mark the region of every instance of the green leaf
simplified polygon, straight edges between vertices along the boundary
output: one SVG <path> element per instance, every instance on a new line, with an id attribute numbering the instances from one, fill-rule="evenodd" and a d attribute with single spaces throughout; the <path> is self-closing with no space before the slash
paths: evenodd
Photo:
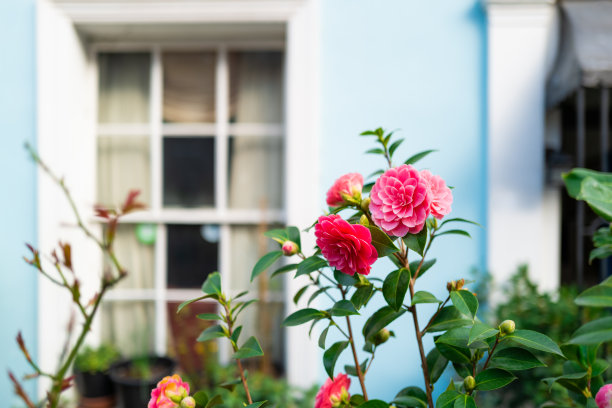
<path id="1" fill-rule="evenodd" d="M 321 349 L 325 349 L 325 343 L 326 339 L 330 326 L 326 327 L 321 333 L 319 337 L 318 344 Z"/>
<path id="2" fill-rule="evenodd" d="M 341 341 L 335 343 L 328 349 L 324 353 L 323 357 L 323 361 L 324 367 L 329 377 L 333 380 L 334 376 L 333 373 L 336 362 L 341 353 L 348 347 L 349 343 L 348 341 Z"/>
<path id="3" fill-rule="evenodd" d="M 237 360 L 240 359 L 255 357 L 259 356 L 263 356 L 263 351 L 257 339 L 252 335 L 243 345 L 233 356 L 232 358 Z"/>
<path id="4" fill-rule="evenodd" d="M 480 340 L 485 340 L 492 337 L 496 335 L 499 331 L 481 322 L 475 321 L 469 333 L 468 346 L 473 343 Z"/>
<path id="5" fill-rule="evenodd" d="M 440 228 L 446 224 L 448 223 L 455 222 L 467 223 L 481 227 L 482 227 L 479 223 L 467 219 L 461 218 L 449 218 L 451 219 L 446 219 L 440 224 Z"/>
<path id="6" fill-rule="evenodd" d="M 598 408 L 597 404 L 596 403 L 594 398 L 589 398 L 588 400 L 587 398 L 586 408 Z"/>
<path id="7" fill-rule="evenodd" d="M 317 318 L 324 317 L 325 313 L 313 308 L 307 308 L 296 311 L 289 316 L 283 321 L 282 326 L 297 326 Z"/>
<path id="8" fill-rule="evenodd" d="M 351 298 L 351 301 L 357 310 L 358 310 L 362 307 L 367 304 L 373 293 L 374 287 L 370 283 L 369 285 L 365 285 L 358 288 L 353 294 Z"/>
<path id="9" fill-rule="evenodd" d="M 608 369 L 609 365 L 607 361 L 602 359 L 596 359 L 592 366 L 592 377 L 596 377 L 603 374 L 607 369 Z"/>
<path id="10" fill-rule="evenodd" d="M 345 286 L 352 286 L 358 283 L 360 281 L 359 280 L 358 276 L 346 274 L 336 269 L 334 269 L 333 275 L 337 282 L 342 285 Z"/>
<path id="11" fill-rule="evenodd" d="M 458 328 L 454 328 L 447 331 L 440 336 L 435 340 L 435 343 L 444 343 L 450 345 L 467 349 L 468 338 L 470 330 L 468 327 L 462 327 Z"/>
<path id="12" fill-rule="evenodd" d="M 453 230 L 449 230 L 441 232 L 436 234 L 435 237 L 439 237 L 445 235 L 460 235 L 465 236 L 471 238 L 471 235 L 466 231 L 458 229 L 451 229 Z"/>
<path id="13" fill-rule="evenodd" d="M 397 405 L 403 407 L 412 407 L 427 408 L 427 406 L 426 402 L 422 400 L 412 396 L 400 396 L 395 398 L 392 402 L 392 404 Z"/>
<path id="14" fill-rule="evenodd" d="M 605 317 L 587 323 L 580 327 L 572 336 L 569 342 L 570 344 L 588 345 L 597 344 L 612 341 L 612 317 Z"/>
<path id="15" fill-rule="evenodd" d="M 226 337 L 227 335 L 225 331 L 222 327 L 218 325 L 214 325 L 209 327 L 202 332 L 197 339 L 198 342 L 202 342 L 210 340 L 215 338 Z"/>
<path id="16" fill-rule="evenodd" d="M 586 387 L 587 383 L 587 378 L 588 374 L 585 370 L 584 372 L 565 374 L 561 376 L 557 377 L 551 377 L 542 379 L 543 382 L 547 384 L 550 390 L 555 382 L 557 382 L 567 389 L 582 395 L 582 390 Z"/>
<path id="17" fill-rule="evenodd" d="M 301 243 L 300 232 L 298 228 L 294 226 L 288 226 L 286 229 L 289 240 L 290 240 L 297 244 L 298 248 L 302 249 L 301 248 Z"/>
<path id="18" fill-rule="evenodd" d="M 436 383 L 444 371 L 447 365 L 449 360 L 440 353 L 438 349 L 434 347 L 430 351 L 427 355 L 426 360 L 428 368 L 430 379 L 430 383 L 432 384 Z"/>
<path id="19" fill-rule="evenodd" d="M 404 314 L 405 310 L 396 311 L 388 306 L 384 306 L 373 314 L 366 322 L 363 328 L 362 332 L 366 340 L 368 341 L 372 340 L 373 336 L 403 314 Z"/>
<path id="20" fill-rule="evenodd" d="M 612 184 L 612 174 L 581 168 L 574 168 L 569 172 L 562 175 L 569 195 L 573 198 L 577 199 L 578 195 L 580 194 L 582 181 L 587 178 L 590 177 L 595 179 L 602 183 L 608 184 Z"/>
<path id="21" fill-rule="evenodd" d="M 426 303 L 442 303 L 442 301 L 438 300 L 434 295 L 429 292 L 425 291 L 417 291 L 412 298 L 412 302 L 411 305 Z"/>
<path id="22" fill-rule="evenodd" d="M 394 244 L 390 237 L 377 227 L 373 225 L 366 226 L 370 232 L 372 240 L 372 244 L 375 248 L 377 252 L 379 258 L 387 256 L 399 251 L 399 250 Z"/>
<path id="23" fill-rule="evenodd" d="M 246 406 L 245 408 L 258 408 L 263 406 L 267 401 L 267 400 L 265 401 L 255 402 Z"/>
<path id="24" fill-rule="evenodd" d="M 414 164 L 430 154 L 437 151 L 438 150 L 427 150 L 418 153 L 412 156 L 405 161 L 404 164 Z"/>
<path id="25" fill-rule="evenodd" d="M 243 303 L 239 308 L 235 314 L 234 317 L 236 317 L 247 307 L 251 304 L 259 301 L 257 300 L 259 299 L 252 299 Z"/>
<path id="26" fill-rule="evenodd" d="M 316 299 L 319 295 L 325 292 L 329 289 L 333 287 L 331 286 L 325 286 L 316 290 L 310 297 L 307 303 L 308 307 L 312 302 L 312 301 Z"/>
<path id="27" fill-rule="evenodd" d="M 440 395 L 436 401 L 435 406 L 437 408 L 454 408 L 454 403 L 461 395 L 460 393 L 454 390 L 447 390 Z"/>
<path id="28" fill-rule="evenodd" d="M 345 365 L 344 368 L 345 374 L 353 376 L 358 377 L 358 374 L 355 366 L 353 365 Z M 366 369 L 369 359 L 366 358 L 360 365 L 361 372 L 364 373 Z"/>
<path id="29" fill-rule="evenodd" d="M 290 239 L 285 229 L 272 229 L 274 230 L 269 230 L 263 233 L 263 235 L 272 239 L 282 245 L 284 242 Z"/>
<path id="30" fill-rule="evenodd" d="M 420 255 L 423 256 L 424 251 L 427 244 L 428 234 L 427 228 L 423 228 L 418 234 L 408 234 L 405 238 L 404 236 L 404 241 L 407 247 L 415 252 Z"/>
<path id="31" fill-rule="evenodd" d="M 612 255 L 612 247 L 608 246 L 599 247 L 592 250 L 589 255 L 589 264 L 591 264 L 593 260 L 598 259 L 603 259 L 607 258 Z"/>
<path id="32" fill-rule="evenodd" d="M 465 394 L 461 394 L 455 401 L 454 406 L 454 408 L 477 408 L 474 398 L 470 395 Z"/>
<path id="33" fill-rule="evenodd" d="M 215 295 L 203 295 L 205 296 L 200 296 L 200 297 L 188 300 L 185 301 L 180 304 L 177 309 L 177 313 L 178 313 L 186 307 L 192 303 L 197 302 L 197 301 L 213 297 L 217 296 Z"/>
<path id="34" fill-rule="evenodd" d="M 202 313 L 195 316 L 199 319 L 204 320 L 221 320 L 221 318 L 218 314 L 212 313 Z"/>
<path id="35" fill-rule="evenodd" d="M 241 333 L 243 326 L 241 325 L 234 329 L 234 330 L 231 336 L 231 340 L 236 344 L 238 343 L 239 337 Z"/>
<path id="36" fill-rule="evenodd" d="M 384 151 L 382 149 L 378 148 L 372 148 L 374 149 L 370 149 L 365 152 L 367 154 L 384 154 Z"/>
<path id="37" fill-rule="evenodd" d="M 401 145 L 404 140 L 405 139 L 399 139 L 392 143 L 391 145 L 388 150 L 389 150 L 390 157 L 391 155 L 392 157 L 394 153 L 397 148 Z"/>
<path id="38" fill-rule="evenodd" d="M 214 272 L 209 274 L 206 279 L 202 286 L 201 291 L 209 295 L 216 295 L 221 296 L 221 278 L 219 272 Z"/>
<path id="39" fill-rule="evenodd" d="M 392 272 L 385 278 L 382 289 L 383 295 L 389 306 L 397 311 L 402 307 L 406 293 L 407 292 L 410 280 L 410 274 L 407 269 L 402 268 Z"/>
<path id="40" fill-rule="evenodd" d="M 223 404 L 223 400 L 221 395 L 216 395 L 212 397 L 205 406 L 205 408 L 211 408 L 215 406 Z"/>
<path id="41" fill-rule="evenodd" d="M 293 263 L 295 264 L 289 264 L 281 267 L 272 273 L 271 278 L 283 273 L 284 273 L 297 269 L 299 264 Z"/>
<path id="42" fill-rule="evenodd" d="M 198 391 L 192 396 L 195 400 L 198 407 L 205 407 L 208 402 L 209 398 L 206 392 L 204 391 Z"/>
<path id="43" fill-rule="evenodd" d="M 315 271 L 328 266 L 327 261 L 317 256 L 312 256 L 307 258 L 299 264 L 295 277 L 301 276 Z"/>
<path id="44" fill-rule="evenodd" d="M 529 330 L 516 330 L 514 333 L 506 335 L 504 339 L 509 339 L 524 346 L 537 350 L 559 355 L 559 356 L 564 357 L 564 356 L 556 343 L 547 336 L 537 332 Z"/>
<path id="45" fill-rule="evenodd" d="M 612 286 L 603 284 L 598 285 L 588 289 L 583 292 L 576 297 L 575 302 L 576 304 L 581 306 L 602 307 L 612 307 Z"/>
<path id="46" fill-rule="evenodd" d="M 478 300 L 470 291 L 466 290 L 461 290 L 457 291 L 451 291 L 450 296 L 454 306 L 458 309 L 460 313 L 469 316 L 473 319 L 477 313 L 478 307 Z"/>
<path id="47" fill-rule="evenodd" d="M 494 354 L 491 360 L 491 366 L 498 368 L 509 370 L 523 370 L 547 366 L 543 363 L 528 350 L 516 347 L 509 348 L 503 349 Z"/>
<path id="48" fill-rule="evenodd" d="M 578 200 L 585 200 L 587 203 L 596 214 L 603 218 L 608 222 L 612 222 L 612 184 L 608 183 L 603 183 L 592 177 L 587 177 L 582 182 L 580 188 L 580 192 L 576 198 Z"/>
<path id="49" fill-rule="evenodd" d="M 293 298 L 293 302 L 297 305 L 301 297 L 309 287 L 311 285 L 305 285 L 297 291 Z"/>
<path id="50" fill-rule="evenodd" d="M 251 276 L 251 281 L 253 281 L 257 276 L 263 272 L 275 262 L 283 255 L 283 251 L 274 251 L 266 254 L 260 258 L 253 268 Z"/>
<path id="51" fill-rule="evenodd" d="M 432 260 L 427 260 L 423 262 L 420 269 L 418 274 L 417 279 L 422 278 L 425 273 L 436 263 L 436 259 L 430 259 Z M 412 271 L 415 273 L 420 263 L 420 260 L 417 260 L 409 263 L 410 271 Z"/>
<path id="52" fill-rule="evenodd" d="M 450 329 L 470 325 L 474 322 L 470 319 L 469 319 L 464 315 L 460 313 L 456 307 L 452 306 L 447 306 L 442 308 L 439 314 L 434 320 L 426 332 L 433 332 L 449 330 Z"/>
<path id="53" fill-rule="evenodd" d="M 229 390 L 231 392 L 233 392 L 236 387 L 236 385 L 241 384 L 241 382 L 242 382 L 240 378 L 238 378 L 231 381 L 227 381 L 220 384 L 219 383 L 219 387 Z"/>
<path id="54" fill-rule="evenodd" d="M 495 368 L 489 368 L 477 374 L 475 378 L 476 382 L 476 390 L 486 391 L 501 388 L 511 383 L 516 377 L 511 373 L 507 371 L 501 369 Z"/>
<path id="55" fill-rule="evenodd" d="M 436 341 L 435 346 L 443 356 L 454 363 L 465 364 L 469 364 L 471 361 L 471 354 L 469 349 L 465 347 L 458 347 L 448 344 L 441 342 Z"/>
<path id="56" fill-rule="evenodd" d="M 341 300 L 336 302 L 333 306 L 328 312 L 333 316 L 343 316 L 358 315 L 359 313 L 355 308 L 352 302 L 348 300 Z"/>
<path id="57" fill-rule="evenodd" d="M 381 400 L 376 399 L 378 400 L 370 400 L 358 406 L 360 408 L 389 408 L 389 404 Z"/>

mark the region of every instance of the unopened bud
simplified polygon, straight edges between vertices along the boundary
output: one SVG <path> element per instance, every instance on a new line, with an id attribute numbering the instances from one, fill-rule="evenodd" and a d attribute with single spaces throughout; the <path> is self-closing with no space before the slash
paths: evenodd
<path id="1" fill-rule="evenodd" d="M 359 225 L 360 224 L 367 227 L 368 225 L 369 227 L 369 221 L 366 215 L 365 214 L 360 217 Z"/>
<path id="2" fill-rule="evenodd" d="M 384 343 L 389 339 L 390 335 L 390 331 L 387 329 L 383 328 L 373 336 L 373 343 L 377 346 Z"/>
<path id="3" fill-rule="evenodd" d="M 515 331 L 516 326 L 514 321 L 512 320 L 506 320 L 501 323 L 499 327 L 502 335 L 511 334 Z"/>
<path id="4" fill-rule="evenodd" d="M 364 199 L 361 202 L 361 208 L 364 213 L 368 213 L 369 209 L 370 201 L 371 201 L 369 197 Z"/>
<path id="5" fill-rule="evenodd" d="M 180 408 L 195 408 L 196 406 L 196 402 L 194 398 L 190 396 L 188 396 L 182 400 L 180 404 Z"/>
<path id="6" fill-rule="evenodd" d="M 475 378 L 472 376 L 467 376 L 464 380 L 464 387 L 467 392 L 471 392 L 475 388 L 476 384 Z"/>
<path id="7" fill-rule="evenodd" d="M 447 290 L 450 292 L 454 291 L 456 288 L 456 281 L 449 281 L 451 282 L 447 282 Z"/>
<path id="8" fill-rule="evenodd" d="M 285 241 L 282 246 L 282 251 L 285 256 L 290 256 L 294 255 L 298 252 L 299 248 L 297 244 L 295 242 L 291 241 Z"/>
<path id="9" fill-rule="evenodd" d="M 340 397 L 334 394 L 330 396 L 330 400 L 331 406 L 335 408 L 340 407 L 340 403 L 341 403 Z"/>
<path id="10" fill-rule="evenodd" d="M 457 281 L 456 286 L 456 290 L 461 290 L 465 284 L 465 279 L 459 279 L 461 280 Z"/>

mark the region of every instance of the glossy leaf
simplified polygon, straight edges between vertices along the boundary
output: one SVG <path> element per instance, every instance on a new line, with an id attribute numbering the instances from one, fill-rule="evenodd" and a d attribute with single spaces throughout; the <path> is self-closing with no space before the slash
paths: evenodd
<path id="1" fill-rule="evenodd" d="M 450 230 L 447 230 L 436 234 L 436 237 L 438 237 L 446 235 L 458 235 L 465 236 L 471 238 L 471 235 L 466 231 L 459 229 L 454 229 Z"/>
<path id="2" fill-rule="evenodd" d="M 588 374 L 585 370 L 584 372 L 565 374 L 561 376 L 555 377 L 551 377 L 542 379 L 543 382 L 547 384 L 550 390 L 555 382 L 557 382 L 561 385 L 569 390 L 579 394 L 581 394 L 583 389 L 586 387 Z"/>
<path id="3" fill-rule="evenodd" d="M 405 139 L 399 139 L 392 143 L 391 145 L 388 150 L 389 150 L 389 155 L 392 156 L 397 148 L 401 145 L 404 140 Z"/>
<path id="4" fill-rule="evenodd" d="M 293 300 L 294 304 L 298 305 L 299 300 L 306 291 L 311 286 L 309 285 L 305 285 L 297 291 L 293 298 Z"/>
<path id="5" fill-rule="evenodd" d="M 352 303 L 348 300 L 341 300 L 336 302 L 333 306 L 328 312 L 333 316 L 344 316 L 357 315 L 359 314 Z"/>
<path id="6" fill-rule="evenodd" d="M 177 314 L 187 306 L 195 302 L 205 299 L 209 298 L 216 297 L 216 295 L 205 295 L 200 297 L 188 300 L 185 301 L 180 304 L 177 309 Z"/>
<path id="7" fill-rule="evenodd" d="M 402 307 L 406 293 L 408 289 L 410 278 L 410 274 L 407 269 L 402 268 L 390 273 L 384 280 L 382 291 L 385 299 L 390 307 L 397 311 Z"/>
<path id="8" fill-rule="evenodd" d="M 326 339 L 330 326 L 329 326 L 323 330 L 319 336 L 318 345 L 321 349 L 325 349 L 325 343 Z"/>
<path id="9" fill-rule="evenodd" d="M 466 223 L 478 226 L 478 227 L 482 227 L 479 223 L 466 219 L 456 217 L 458 218 L 454 218 L 446 219 L 440 224 L 440 228 L 446 224 L 449 223 L 453 222 L 457 222 Z"/>
<path id="10" fill-rule="evenodd" d="M 324 353 L 323 357 L 323 361 L 324 367 L 328 375 L 331 379 L 335 378 L 333 374 L 335 365 L 340 354 L 348 347 L 349 343 L 348 341 L 341 341 L 335 343 L 328 349 Z"/>
<path id="11" fill-rule="evenodd" d="M 251 336 L 236 353 L 231 357 L 234 359 L 241 359 L 255 357 L 259 356 L 263 356 L 263 351 L 259 343 L 255 337 Z"/>
<path id="12" fill-rule="evenodd" d="M 415 252 L 420 255 L 423 256 L 424 251 L 427 244 L 428 234 L 427 228 L 424 227 L 418 234 L 409 234 L 403 239 L 407 247 Z"/>
<path id="13" fill-rule="evenodd" d="M 372 244 L 375 248 L 377 252 L 379 258 L 387 256 L 399 251 L 399 250 L 388 235 L 384 233 L 381 229 L 372 225 L 367 226 L 367 227 L 371 234 L 372 240 Z"/>
<path id="14" fill-rule="evenodd" d="M 297 269 L 299 264 L 293 263 L 295 264 L 291 264 L 285 265 L 279 268 L 271 274 L 271 277 L 274 277 L 280 274 L 284 273 Z"/>
<path id="15" fill-rule="evenodd" d="M 423 390 L 418 387 L 414 386 L 410 386 L 401 390 L 395 397 L 392 404 L 396 405 L 400 407 L 410 407 L 427 408 L 427 395 Z"/>
<path id="16" fill-rule="evenodd" d="M 253 281 L 257 276 L 263 272 L 275 262 L 283 255 L 283 251 L 274 251 L 264 255 L 264 256 L 260 258 L 253 268 L 251 275 L 251 281 Z"/>
<path id="17" fill-rule="evenodd" d="M 612 317 L 605 317 L 587 323 L 580 327 L 572 336 L 572 337 L 568 343 L 582 345 L 592 345 L 612 341 Z"/>
<path id="18" fill-rule="evenodd" d="M 354 365 L 345 365 L 344 368 L 345 374 L 353 376 L 358 377 L 358 374 L 356 369 Z M 369 359 L 365 359 L 360 365 L 361 373 L 365 373 Z"/>
<path id="19" fill-rule="evenodd" d="M 420 152 L 408 158 L 404 163 L 405 164 L 414 164 L 416 163 L 428 155 L 438 150 L 433 150 L 428 150 Z"/>
<path id="20" fill-rule="evenodd" d="M 505 370 L 497 368 L 489 368 L 477 374 L 475 378 L 476 382 L 476 389 L 478 390 L 485 391 L 497 389 L 505 386 L 509 384 L 517 378 L 511 373 Z"/>
<path id="21" fill-rule="evenodd" d="M 202 286 L 201 290 L 208 295 L 221 295 L 221 278 L 219 272 L 214 272 L 209 274 L 206 279 Z"/>
<path id="22" fill-rule="evenodd" d="M 374 313 L 366 322 L 363 328 L 362 332 L 366 340 L 371 340 L 378 332 L 403 314 L 405 310 L 396 311 L 389 306 L 385 306 Z"/>
<path id="23" fill-rule="evenodd" d="M 312 256 L 307 258 L 299 264 L 295 277 L 301 276 L 315 271 L 328 266 L 327 261 L 317 256 Z"/>
<path id="24" fill-rule="evenodd" d="M 462 395 L 456 390 L 452 389 L 446 391 L 441 394 L 436 401 L 435 406 L 437 408 L 454 408 L 455 401 Z"/>
<path id="25" fill-rule="evenodd" d="M 272 239 L 282 245 L 286 240 L 290 240 L 286 230 L 284 229 L 272 229 L 274 230 L 269 230 L 263 233 L 263 235 Z"/>
<path id="26" fill-rule="evenodd" d="M 523 370 L 547 366 L 529 351 L 525 349 L 516 347 L 511 347 L 509 348 L 503 349 L 494 354 L 491 360 L 491 366 L 494 367 L 509 370 Z"/>
<path id="27" fill-rule="evenodd" d="M 454 306 L 458 309 L 460 313 L 469 316 L 473 319 L 477 313 L 478 307 L 478 300 L 470 291 L 466 290 L 461 290 L 457 291 L 451 291 L 450 296 Z"/>
<path id="28" fill-rule="evenodd" d="M 442 355 L 436 347 L 433 347 L 427 355 L 426 358 L 427 365 L 430 378 L 430 383 L 433 384 L 437 381 L 444 371 L 448 363 L 448 359 Z"/>
<path id="29" fill-rule="evenodd" d="M 358 310 L 362 307 L 367 304 L 373 293 L 374 289 L 373 285 L 365 285 L 358 288 L 351 297 L 351 301 L 357 310 Z"/>
<path id="30" fill-rule="evenodd" d="M 231 336 L 231 340 L 236 344 L 237 344 L 243 327 L 241 324 L 240 326 L 239 326 L 233 330 L 233 332 Z"/>
<path id="31" fill-rule="evenodd" d="M 212 313 L 202 313 L 195 316 L 199 319 L 204 320 L 221 320 L 221 318 L 218 314 Z"/>
<path id="32" fill-rule="evenodd" d="M 381 400 L 376 399 L 378 400 L 370 400 L 358 406 L 360 408 L 389 408 L 389 404 Z"/>
<path id="33" fill-rule="evenodd" d="M 347 274 L 335 269 L 333 273 L 334 277 L 338 283 L 344 286 L 352 286 L 359 282 L 359 280 L 358 276 L 352 275 Z"/>
<path id="34" fill-rule="evenodd" d="M 205 406 L 205 408 L 210 408 L 223 404 L 223 400 L 221 395 L 215 395 L 209 400 Z"/>
<path id="35" fill-rule="evenodd" d="M 456 307 L 452 306 L 447 306 L 442 308 L 439 314 L 434 320 L 426 332 L 433 332 L 449 330 L 449 329 L 471 325 L 473 321 L 462 314 L 458 311 Z"/>
<path id="36" fill-rule="evenodd" d="M 284 320 L 282 324 L 284 326 L 295 326 L 300 325 L 307 322 L 320 317 L 324 317 L 325 315 L 324 313 L 316 309 L 310 308 L 306 308 L 297 311 L 293 313 Z"/>
<path id="37" fill-rule="evenodd" d="M 318 289 L 314 292 L 312 294 L 309 299 L 307 303 L 308 306 L 320 295 L 325 292 L 329 289 L 333 287 L 331 286 L 325 286 Z"/>
<path id="38" fill-rule="evenodd" d="M 453 408 L 477 408 L 474 398 L 470 395 L 465 394 L 461 394 L 455 401 L 454 406 Z"/>
<path id="39" fill-rule="evenodd" d="M 443 343 L 436 342 L 436 347 L 443 356 L 449 360 L 454 363 L 465 364 L 469 364 L 471 361 L 471 355 L 470 350 L 466 347 L 459 347 Z"/>
<path id="40" fill-rule="evenodd" d="M 432 259 L 424 261 L 419 270 L 419 275 L 418 273 L 417 279 L 422 278 L 425 273 L 436 263 L 436 259 Z M 416 274 L 417 269 L 420 263 L 420 260 L 415 260 L 417 261 L 410 262 L 409 266 L 411 272 Z"/>
<path id="41" fill-rule="evenodd" d="M 202 332 L 197 339 L 198 342 L 202 342 L 210 340 L 216 338 L 225 337 L 226 333 L 222 327 L 218 325 L 214 325 L 209 327 Z"/>
<path id="42" fill-rule="evenodd" d="M 492 337 L 496 335 L 499 331 L 481 322 L 475 321 L 471 329 L 469 334 L 468 345 L 481 340 L 485 340 Z"/>
<path id="43" fill-rule="evenodd" d="M 267 401 L 261 401 L 259 402 L 255 402 L 246 406 L 245 408 L 258 408 L 263 406 Z"/>
<path id="44" fill-rule="evenodd" d="M 298 228 L 294 226 L 288 226 L 286 229 L 289 240 L 290 240 L 297 244 L 298 248 L 302 249 L 301 248 L 301 245 L 300 232 Z"/>
<path id="45" fill-rule="evenodd" d="M 461 327 L 448 330 L 440 336 L 434 341 L 437 343 L 443 343 L 454 346 L 458 347 L 462 347 L 467 349 L 468 338 L 470 330 L 468 327 Z"/>
<path id="46" fill-rule="evenodd" d="M 411 305 L 426 303 L 442 303 L 442 302 L 429 292 L 425 291 L 417 291 L 414 295 L 412 299 Z"/>
<path id="47" fill-rule="evenodd" d="M 555 342 L 545 335 L 531 330 L 516 330 L 514 333 L 506 335 L 504 339 L 509 339 L 524 346 L 537 350 L 559 355 L 559 356 L 564 357 L 558 346 Z"/>
<path id="48" fill-rule="evenodd" d="M 612 307 L 612 285 L 601 284 L 590 288 L 586 290 L 577 296 L 575 300 L 575 303 L 581 306 L 600 307 Z"/>

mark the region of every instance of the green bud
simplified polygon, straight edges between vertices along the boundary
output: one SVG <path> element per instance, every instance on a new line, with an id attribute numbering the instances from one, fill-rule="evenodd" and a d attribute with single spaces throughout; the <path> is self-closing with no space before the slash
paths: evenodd
<path id="1" fill-rule="evenodd" d="M 294 255 L 299 252 L 299 248 L 298 246 L 295 242 L 288 240 L 283 243 L 282 247 L 282 251 L 285 256 L 290 256 Z"/>
<path id="2" fill-rule="evenodd" d="M 369 221 L 366 215 L 365 214 L 361 216 L 360 219 L 359 223 L 364 226 L 369 226 Z"/>
<path id="3" fill-rule="evenodd" d="M 194 398 L 190 396 L 188 396 L 182 400 L 180 404 L 180 408 L 195 408 L 196 406 L 196 402 Z"/>
<path id="4" fill-rule="evenodd" d="M 467 376 L 464 380 L 464 387 L 467 393 L 473 391 L 476 385 L 476 382 L 474 377 L 472 376 Z"/>
<path id="5" fill-rule="evenodd" d="M 371 201 L 369 197 L 364 199 L 361 202 L 361 208 L 364 213 L 368 213 L 369 209 L 370 201 Z"/>
<path id="6" fill-rule="evenodd" d="M 516 326 L 514 321 L 512 320 L 505 320 L 500 324 L 499 328 L 502 335 L 512 334 L 515 330 Z"/>
<path id="7" fill-rule="evenodd" d="M 384 328 L 374 335 L 373 339 L 373 343 L 377 346 L 386 342 L 389 338 L 391 334 L 389 330 Z"/>

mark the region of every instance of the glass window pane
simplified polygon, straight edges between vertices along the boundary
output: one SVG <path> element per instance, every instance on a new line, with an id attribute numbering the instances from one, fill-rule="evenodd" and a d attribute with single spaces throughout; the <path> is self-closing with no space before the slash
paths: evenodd
<path id="1" fill-rule="evenodd" d="M 99 91 L 98 111 L 100 123 L 147 123 L 149 119 L 150 59 L 150 53 L 102 53 L 98 55 L 99 71 Z"/>
<path id="2" fill-rule="evenodd" d="M 263 235 L 263 231 L 282 227 L 278 225 L 266 226 L 263 230 L 260 226 L 244 225 L 236 225 L 230 227 L 230 248 L 236 249 L 240 251 L 240 256 L 235 256 L 231 257 L 229 266 L 230 276 L 230 289 L 235 293 L 245 290 L 249 290 L 254 291 L 253 297 L 261 298 L 264 292 L 278 292 L 282 290 L 282 285 L 283 281 L 282 277 L 268 278 L 269 274 L 281 266 L 284 261 L 283 257 L 268 269 L 269 273 L 261 274 L 256 282 L 250 283 L 250 278 L 252 270 L 258 259 L 266 253 L 273 250 L 278 250 L 278 244 Z"/>
<path id="3" fill-rule="evenodd" d="M 170 137 L 172 138 L 164 138 L 163 149 L 164 198 L 164 206 L 196 207 L 207 206 L 214 206 L 215 172 L 215 138 Z"/>
<path id="4" fill-rule="evenodd" d="M 117 229 L 113 247 L 117 257 L 121 262 L 122 267 L 129 273 L 117 285 L 118 288 L 154 288 L 154 247 L 156 232 L 156 226 L 151 224 L 140 224 L 136 225 L 120 224 Z"/>
<path id="5" fill-rule="evenodd" d="M 165 122 L 206 122 L 210 123 L 215 121 L 215 78 L 216 56 L 215 52 L 164 52 L 163 57 L 163 118 Z"/>
<path id="6" fill-rule="evenodd" d="M 101 317 L 103 341 L 116 345 L 123 356 L 140 356 L 154 351 L 154 336 L 156 321 L 155 322 L 154 303 L 151 301 L 108 301 L 103 303 Z"/>
<path id="7" fill-rule="evenodd" d="M 98 180 L 97 187 L 99 203 L 109 206 L 116 206 L 124 201 L 129 191 L 136 188 L 141 191 L 139 200 L 150 206 L 150 163 L 149 140 L 148 136 L 99 136 L 98 141 Z"/>
<path id="8" fill-rule="evenodd" d="M 180 302 L 167 302 L 168 328 L 168 341 L 167 345 L 168 355 L 176 359 L 180 365 L 184 380 L 189 382 L 193 389 L 200 389 L 209 386 L 210 374 L 207 370 L 212 370 L 216 367 L 218 346 L 216 341 L 197 342 L 196 340 L 204 329 L 218 323 L 214 321 L 197 319 L 197 315 L 203 313 L 217 313 L 217 306 L 211 302 L 201 302 L 193 303 L 177 313 Z"/>
<path id="9" fill-rule="evenodd" d="M 283 119 L 283 53 L 276 51 L 248 51 L 244 52 L 232 52 L 229 57 L 230 69 L 230 122 L 241 123 L 281 123 Z"/>
<path id="10" fill-rule="evenodd" d="M 283 160 L 283 139 L 279 137 L 251 136 L 231 136 L 229 140 L 228 153 L 228 203 L 230 208 L 243 209 L 282 209 L 282 190 L 284 161 Z"/>
<path id="11" fill-rule="evenodd" d="M 208 274 L 218 270 L 218 261 L 220 230 L 218 225 L 168 225 L 167 242 L 167 285 L 171 288 L 200 288 Z"/>

